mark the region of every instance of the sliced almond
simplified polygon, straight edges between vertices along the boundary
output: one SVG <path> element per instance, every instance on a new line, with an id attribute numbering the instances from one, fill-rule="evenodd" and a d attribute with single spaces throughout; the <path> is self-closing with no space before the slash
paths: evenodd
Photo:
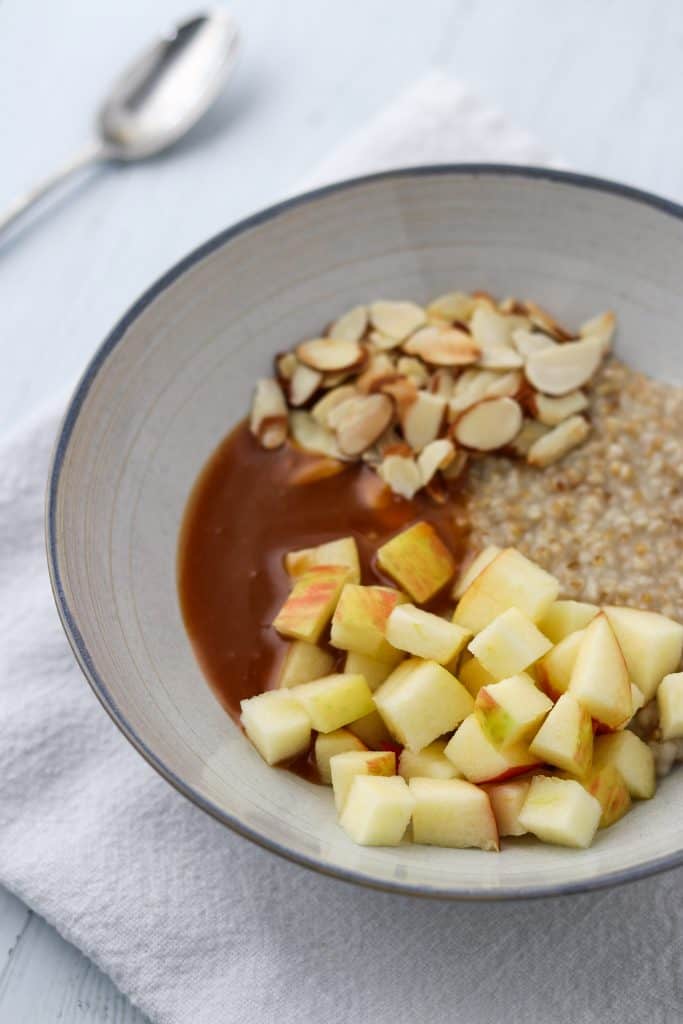
<path id="1" fill-rule="evenodd" d="M 528 316 L 532 323 L 553 337 L 560 341 L 570 341 L 576 336 L 566 329 L 550 314 L 544 309 L 534 302 L 530 300 L 524 300 L 524 305 Z"/>
<path id="2" fill-rule="evenodd" d="M 572 449 L 582 443 L 590 431 L 590 425 L 580 414 L 569 418 L 548 432 L 531 446 L 527 455 L 527 463 L 542 468 L 556 462 Z"/>
<path id="3" fill-rule="evenodd" d="M 468 461 L 468 454 L 460 449 L 456 449 L 453 460 L 441 470 L 443 478 L 450 482 L 461 476 L 467 465 Z"/>
<path id="4" fill-rule="evenodd" d="M 417 358 L 409 356 L 401 356 L 398 360 L 396 369 L 401 375 L 409 378 L 420 388 L 428 385 L 430 378 L 429 371 L 422 361 Z"/>
<path id="5" fill-rule="evenodd" d="M 290 352 L 277 356 L 275 359 L 276 374 L 280 381 L 289 381 L 292 377 L 297 367 L 300 365 L 294 353 Z"/>
<path id="6" fill-rule="evenodd" d="M 259 441 L 265 449 L 274 449 L 280 447 L 287 438 L 288 428 L 287 405 L 282 390 L 276 380 L 268 377 L 257 381 L 252 402 L 250 417 L 250 431 Z"/>
<path id="7" fill-rule="evenodd" d="M 516 401 L 508 397 L 483 399 L 483 400 L 464 412 L 456 422 L 453 429 L 456 441 L 465 448 L 480 451 L 493 451 L 503 447 L 511 442 L 519 431 L 522 424 L 522 410 Z"/>
<path id="8" fill-rule="evenodd" d="M 442 329 L 432 326 L 421 329 L 411 336 L 403 346 L 403 350 L 408 354 L 418 356 L 431 365 L 438 366 L 462 366 L 474 363 L 480 357 L 480 348 L 467 333 L 457 328 Z"/>
<path id="9" fill-rule="evenodd" d="M 396 376 L 396 369 L 393 359 L 385 353 L 376 353 L 371 355 L 363 371 L 356 380 L 356 386 L 359 392 L 366 394 L 375 389 L 385 380 Z"/>
<path id="10" fill-rule="evenodd" d="M 366 331 L 368 320 L 368 311 L 366 305 L 360 305 L 353 308 L 333 322 L 328 331 L 328 336 L 335 339 L 356 342 L 360 341 Z"/>
<path id="11" fill-rule="evenodd" d="M 462 412 L 474 405 L 486 395 L 489 387 L 493 386 L 500 380 L 500 375 L 493 370 L 471 369 L 464 372 L 456 381 L 453 395 L 449 402 L 449 421 L 454 422 Z"/>
<path id="12" fill-rule="evenodd" d="M 523 457 L 525 457 L 534 443 L 548 433 L 548 428 L 535 419 L 524 419 L 522 426 L 519 432 L 508 447 L 512 454 Z"/>
<path id="13" fill-rule="evenodd" d="M 426 445 L 417 458 L 417 462 L 423 485 L 427 485 L 438 471 L 448 466 L 455 456 L 455 447 L 449 439 L 437 439 Z"/>
<path id="14" fill-rule="evenodd" d="M 454 291 L 440 296 L 433 300 L 427 308 L 428 315 L 437 317 L 449 322 L 469 320 L 475 308 L 475 300 L 468 294 L 458 291 Z"/>
<path id="15" fill-rule="evenodd" d="M 526 309 L 524 303 L 516 297 L 509 296 L 500 301 L 498 308 L 500 312 L 508 315 L 512 314 L 526 316 Z"/>
<path id="16" fill-rule="evenodd" d="M 410 448 L 401 439 L 394 426 L 390 425 L 376 441 L 362 455 L 362 460 L 373 465 L 379 464 L 387 454 L 401 447 L 405 448 L 407 454 L 412 455 Z"/>
<path id="17" fill-rule="evenodd" d="M 514 349 L 507 345 L 500 345 L 486 348 L 483 348 L 478 363 L 479 367 L 497 370 L 510 370 L 522 367 L 525 363 L 519 353 Z"/>
<path id="18" fill-rule="evenodd" d="M 426 322 L 426 314 L 424 309 L 413 302 L 399 301 L 376 301 L 370 305 L 370 321 L 375 329 L 401 342 Z"/>
<path id="19" fill-rule="evenodd" d="M 496 379 L 489 384 L 484 393 L 484 397 L 517 397 L 522 389 L 523 383 L 523 376 L 520 370 L 514 370 L 509 372 L 500 374 L 496 374 Z"/>
<path id="20" fill-rule="evenodd" d="M 514 327 L 509 318 L 501 314 L 495 309 L 487 305 L 480 305 L 473 314 L 470 323 L 470 327 L 473 339 L 483 350 L 505 346 L 509 346 L 511 341 L 511 334 Z"/>
<path id="21" fill-rule="evenodd" d="M 330 338 L 316 338 L 301 343 L 297 346 L 296 351 L 297 358 L 311 368 L 323 372 L 336 372 L 349 369 L 359 364 L 363 358 L 363 350 L 359 342 Z"/>
<path id="22" fill-rule="evenodd" d="M 442 367 L 434 371 L 429 380 L 429 391 L 447 400 L 452 397 L 454 386 L 454 379 L 453 371 L 446 367 Z"/>
<path id="23" fill-rule="evenodd" d="M 370 331 L 369 340 L 371 347 L 378 351 L 389 351 L 401 345 L 403 339 L 398 339 L 377 330 Z"/>
<path id="24" fill-rule="evenodd" d="M 522 357 L 526 358 L 536 352 L 546 348 L 551 348 L 557 345 L 557 342 L 545 334 L 539 331 L 533 331 L 523 328 L 519 328 L 512 331 L 512 344 Z"/>
<path id="25" fill-rule="evenodd" d="M 553 397 L 539 393 L 532 395 L 531 404 L 535 416 L 542 424 L 552 427 L 556 426 L 573 415 L 581 411 L 587 407 L 588 401 L 586 396 L 580 389 L 559 397 Z"/>
<path id="26" fill-rule="evenodd" d="M 322 455 L 338 460 L 342 458 L 336 439 L 333 433 L 322 426 L 307 411 L 292 411 L 289 418 L 292 436 L 297 445 L 309 454 Z"/>
<path id="27" fill-rule="evenodd" d="M 422 486 L 422 479 L 420 471 L 414 458 L 396 454 L 386 456 L 378 468 L 378 474 L 393 492 L 407 499 L 411 499 Z"/>
<path id="28" fill-rule="evenodd" d="M 346 370 L 334 373 L 324 373 L 321 385 L 322 389 L 327 390 L 338 387 L 347 381 L 354 371 L 359 368 L 354 368 L 350 371 Z"/>
<path id="29" fill-rule="evenodd" d="M 351 399 L 337 407 L 336 428 L 337 441 L 340 449 L 347 456 L 359 455 L 374 443 L 388 427 L 394 415 L 394 406 L 390 398 L 382 394 L 373 394 Z"/>
<path id="30" fill-rule="evenodd" d="M 356 389 L 351 385 L 343 385 L 327 392 L 313 407 L 311 411 L 313 418 L 323 427 L 330 429 L 329 417 L 333 410 L 338 406 L 356 395 Z"/>
<path id="31" fill-rule="evenodd" d="M 401 426 L 405 440 L 415 452 L 421 451 L 424 447 L 437 438 L 443 422 L 446 408 L 446 399 L 425 391 L 418 391 L 416 400 L 410 404 L 408 408 L 400 418 Z"/>
<path id="32" fill-rule="evenodd" d="M 323 376 L 319 371 L 314 370 L 302 363 L 299 363 L 288 383 L 288 399 L 291 406 L 298 407 L 304 405 L 314 394 L 322 382 Z"/>
<path id="33" fill-rule="evenodd" d="M 538 390 L 552 396 L 564 395 L 586 384 L 598 369 L 603 355 L 603 348 L 601 340 L 595 336 L 538 351 L 528 356 L 525 367 L 525 373 L 528 380 Z"/>
<path id="34" fill-rule="evenodd" d="M 476 308 L 480 308 L 484 307 L 496 309 L 497 307 L 497 303 L 495 298 L 492 294 L 485 290 L 476 290 L 471 292 L 471 297 L 474 302 Z"/>
<path id="35" fill-rule="evenodd" d="M 606 311 L 584 322 L 579 329 L 579 334 L 581 338 L 592 337 L 598 337 L 601 341 L 603 345 L 603 350 L 605 354 L 610 350 L 611 344 L 616 328 L 616 315 L 611 311 Z"/>
<path id="36" fill-rule="evenodd" d="M 413 380 L 407 377 L 398 377 L 392 380 L 386 380 L 380 384 L 380 389 L 382 393 L 390 397 L 395 404 L 396 410 L 399 420 L 405 417 L 409 409 L 417 400 L 419 394 L 418 389 Z"/>
<path id="37" fill-rule="evenodd" d="M 296 486 L 304 486 L 339 474 L 348 468 L 348 464 L 333 458 L 323 456 L 316 459 L 295 469 L 288 479 L 289 484 Z"/>

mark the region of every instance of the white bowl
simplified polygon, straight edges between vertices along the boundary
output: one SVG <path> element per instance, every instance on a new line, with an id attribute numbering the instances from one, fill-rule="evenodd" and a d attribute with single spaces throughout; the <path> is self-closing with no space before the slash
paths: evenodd
<path id="1" fill-rule="evenodd" d="M 683 773 L 665 779 L 654 800 L 642 803 L 583 852 L 519 840 L 498 855 L 406 845 L 398 849 L 358 848 L 338 828 L 329 791 L 266 766 L 220 706 L 200 673 L 181 620 L 176 587 L 176 547 L 186 499 L 200 470 L 220 440 L 247 411 L 254 378 L 268 372 L 274 351 L 285 349 L 355 303 L 376 297 L 427 297 L 456 287 L 535 297 L 572 324 L 605 307 L 617 309 L 620 323 L 618 354 L 655 376 L 681 379 L 683 209 L 660 199 L 606 182 L 547 170 L 486 166 L 454 166 L 399 171 L 342 184 L 275 206 L 220 234 L 186 258 L 143 295 L 98 350 L 75 393 L 61 431 L 49 485 L 47 526 L 50 569 L 58 608 L 77 659 L 103 706 L 138 750 L 166 779 L 207 812 L 265 847 L 323 872 L 385 889 L 434 896 L 472 898 L 526 897 L 581 890 L 639 877 L 683 862 Z"/>

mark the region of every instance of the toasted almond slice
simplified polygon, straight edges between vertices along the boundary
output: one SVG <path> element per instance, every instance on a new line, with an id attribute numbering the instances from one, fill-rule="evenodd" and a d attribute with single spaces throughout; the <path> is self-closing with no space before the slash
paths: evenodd
<path id="1" fill-rule="evenodd" d="M 526 309 L 524 303 L 516 297 L 509 296 L 500 301 L 498 308 L 500 312 L 509 315 L 514 315 L 526 317 Z"/>
<path id="2" fill-rule="evenodd" d="M 515 397 L 519 394 L 523 384 L 523 376 L 520 370 L 514 370 L 509 372 L 500 374 L 496 374 L 496 379 L 487 386 L 484 393 L 484 397 Z"/>
<path id="3" fill-rule="evenodd" d="M 292 436 L 297 445 L 305 451 L 311 454 L 328 456 L 333 459 L 339 460 L 343 458 L 336 441 L 334 434 L 318 423 L 313 418 L 311 414 L 305 411 L 296 410 L 291 413 L 289 419 Z"/>
<path id="4" fill-rule="evenodd" d="M 520 431 L 510 444 L 509 449 L 514 455 L 525 457 L 532 446 L 539 439 L 547 434 L 549 429 L 538 421 L 533 419 L 524 419 L 522 426 Z"/>
<path id="5" fill-rule="evenodd" d="M 333 373 L 327 373 L 323 374 L 323 378 L 321 386 L 322 389 L 327 390 L 338 387 L 348 381 L 355 371 L 359 369 L 358 367 L 354 367 L 351 371 L 346 370 Z"/>
<path id="6" fill-rule="evenodd" d="M 444 479 L 450 482 L 456 479 L 462 474 L 468 463 L 468 454 L 460 449 L 456 449 L 453 460 L 442 469 L 442 475 Z"/>
<path id="7" fill-rule="evenodd" d="M 354 342 L 360 341 L 366 331 L 368 320 L 368 311 L 366 305 L 359 305 L 348 311 L 332 323 L 327 333 L 330 338 Z"/>
<path id="8" fill-rule="evenodd" d="M 519 353 L 514 349 L 507 345 L 500 345 L 487 348 L 483 348 L 478 363 L 479 367 L 497 370 L 510 370 L 522 367 L 525 363 Z"/>
<path id="9" fill-rule="evenodd" d="M 428 315 L 437 317 L 450 323 L 457 321 L 467 322 L 475 309 L 475 301 L 471 296 L 459 291 L 455 291 L 439 296 L 428 305 L 427 310 Z"/>
<path id="10" fill-rule="evenodd" d="M 410 407 L 417 401 L 418 395 L 418 388 L 412 379 L 400 376 L 391 380 L 385 379 L 379 386 L 382 393 L 389 396 L 394 402 L 399 419 L 403 418 L 407 413 Z"/>
<path id="11" fill-rule="evenodd" d="M 380 300 L 372 303 L 370 307 L 370 321 L 377 330 L 400 341 L 406 338 L 426 322 L 426 314 L 424 309 L 415 303 L 407 301 L 392 301 Z"/>
<path id="12" fill-rule="evenodd" d="M 436 366 L 461 366 L 473 363 L 480 357 L 480 348 L 473 341 L 469 334 L 457 328 L 442 329 L 430 326 L 421 329 L 411 336 L 403 345 L 403 349 L 407 354 L 419 356 L 428 364 Z"/>
<path id="13" fill-rule="evenodd" d="M 393 425 L 390 425 L 376 441 L 373 445 L 368 448 L 362 455 L 362 459 L 372 465 L 376 465 L 380 463 L 385 456 L 401 446 L 405 448 L 406 453 L 412 455 L 410 448 L 402 440 Z"/>
<path id="14" fill-rule="evenodd" d="M 288 483 L 294 486 L 305 486 L 341 473 L 348 468 L 348 464 L 333 458 L 322 456 L 295 469 L 288 479 Z"/>
<path id="15" fill-rule="evenodd" d="M 407 499 L 411 499 L 422 485 L 422 478 L 416 462 L 413 457 L 407 457 L 403 455 L 394 454 L 386 456 L 378 468 L 378 473 L 381 478 L 390 488 L 393 492 Z"/>
<path id="16" fill-rule="evenodd" d="M 385 353 L 372 353 L 369 358 L 367 364 L 355 383 L 359 392 L 366 394 L 374 390 L 385 380 L 394 378 L 397 372 L 392 357 Z"/>
<path id="17" fill-rule="evenodd" d="M 548 432 L 531 446 L 527 455 L 527 463 L 542 468 L 560 459 L 569 451 L 583 442 L 591 429 L 588 423 L 580 414 L 569 418 Z"/>
<path id="18" fill-rule="evenodd" d="M 525 373 L 528 380 L 538 390 L 552 396 L 564 395 L 586 384 L 598 369 L 603 355 L 602 341 L 594 336 L 538 351 L 528 356 L 525 367 Z"/>
<path id="19" fill-rule="evenodd" d="M 298 407 L 303 405 L 311 398 L 322 382 L 323 376 L 319 371 L 314 370 L 302 363 L 299 363 L 288 383 L 288 399 L 291 406 Z"/>
<path id="20" fill-rule="evenodd" d="M 401 356 L 398 360 L 396 368 L 399 374 L 408 378 L 414 382 L 417 387 L 424 387 L 428 385 L 430 378 L 429 371 L 422 361 L 417 358 L 409 356 Z"/>
<path id="21" fill-rule="evenodd" d="M 401 345 L 403 339 L 397 339 L 378 330 L 374 330 L 370 332 L 369 339 L 372 348 L 378 351 L 389 351 Z"/>
<path id="22" fill-rule="evenodd" d="M 509 346 L 511 341 L 511 335 L 514 325 L 507 316 L 500 314 L 496 309 L 484 304 L 475 309 L 471 319 L 470 326 L 473 339 L 482 349 L 498 348 L 502 346 Z"/>
<path id="23" fill-rule="evenodd" d="M 585 394 L 580 389 L 559 397 L 552 397 L 538 392 L 533 395 L 531 401 L 531 407 L 537 419 L 546 426 L 555 427 L 571 416 L 581 411 L 587 407 L 588 401 Z"/>
<path id="24" fill-rule="evenodd" d="M 512 333 L 512 343 L 521 356 L 526 358 L 533 353 L 546 348 L 551 348 L 557 345 L 557 342 L 545 334 L 539 331 L 534 331 L 523 329 L 515 329 Z"/>
<path id="25" fill-rule="evenodd" d="M 551 314 L 534 302 L 530 300 L 524 300 L 524 305 L 528 316 L 531 322 L 550 335 L 560 341 L 570 341 L 576 336 L 563 327 Z"/>
<path id="26" fill-rule="evenodd" d="M 346 456 L 357 456 L 373 444 L 388 427 L 394 415 L 394 407 L 391 399 L 382 394 L 374 394 L 351 399 L 336 408 L 336 437 L 340 449 Z"/>
<path id="27" fill-rule="evenodd" d="M 300 343 L 296 349 L 296 354 L 299 360 L 314 369 L 323 372 L 336 372 L 350 369 L 360 363 L 363 357 L 363 349 L 358 342 L 329 338 L 316 338 Z"/>
<path id="28" fill-rule="evenodd" d="M 287 405 L 282 390 L 276 380 L 269 378 L 264 378 L 257 381 L 252 402 L 250 417 L 250 431 L 260 442 L 265 449 L 274 449 L 281 446 L 286 439 L 288 431 L 288 424 Z"/>
<path id="29" fill-rule="evenodd" d="M 351 385 L 343 385 L 327 392 L 313 407 L 311 411 L 313 418 L 322 426 L 331 430 L 331 425 L 329 421 L 330 415 L 335 408 L 344 402 L 356 396 L 356 389 Z"/>
<path id="30" fill-rule="evenodd" d="M 471 292 L 471 298 L 473 299 L 476 308 L 480 308 L 484 307 L 496 309 L 497 307 L 497 303 L 495 297 L 489 292 L 485 290 L 475 290 Z"/>
<path id="31" fill-rule="evenodd" d="M 446 407 L 446 399 L 425 391 L 418 391 L 416 399 L 400 417 L 401 426 L 405 440 L 415 452 L 419 452 L 428 444 L 436 439 L 440 431 L 444 418 Z"/>
<path id="32" fill-rule="evenodd" d="M 447 400 L 452 397 L 454 386 L 454 378 L 453 371 L 446 367 L 442 367 L 434 371 L 429 381 L 429 390 L 432 394 L 436 394 Z"/>
<path id="33" fill-rule="evenodd" d="M 466 410 L 456 422 L 453 429 L 456 441 L 465 448 L 480 451 L 493 451 L 503 447 L 511 442 L 519 431 L 522 424 L 522 412 L 518 402 L 508 397 L 482 400 L 470 409 Z"/>
<path id="34" fill-rule="evenodd" d="M 276 356 L 275 361 L 276 374 L 280 381 L 290 381 L 297 367 L 300 365 L 294 353 L 290 352 Z"/>
<path id="35" fill-rule="evenodd" d="M 616 315 L 611 311 L 607 311 L 584 322 L 579 329 L 579 334 L 581 338 L 592 337 L 599 337 L 603 345 L 603 350 L 605 354 L 610 350 L 611 344 L 616 328 Z"/>
<path id="36" fill-rule="evenodd" d="M 437 472 L 450 464 L 455 457 L 455 447 L 449 439 L 439 439 L 433 441 L 425 446 L 417 458 L 417 462 L 420 472 L 423 486 L 429 483 Z"/>
<path id="37" fill-rule="evenodd" d="M 500 379 L 500 374 L 492 370 L 473 369 L 464 371 L 455 383 L 454 393 L 449 402 L 449 422 L 453 422 L 467 409 L 474 405 L 485 396 L 489 388 L 497 383 Z"/>

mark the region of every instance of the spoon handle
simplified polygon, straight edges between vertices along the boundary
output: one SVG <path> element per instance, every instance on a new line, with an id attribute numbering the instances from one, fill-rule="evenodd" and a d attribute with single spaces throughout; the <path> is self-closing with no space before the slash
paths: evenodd
<path id="1" fill-rule="evenodd" d="M 17 197 L 9 207 L 0 217 L 0 234 L 27 210 L 75 172 L 105 157 L 107 153 L 105 146 L 99 141 L 94 141 L 89 143 L 76 154 L 40 183 L 25 193 Z"/>

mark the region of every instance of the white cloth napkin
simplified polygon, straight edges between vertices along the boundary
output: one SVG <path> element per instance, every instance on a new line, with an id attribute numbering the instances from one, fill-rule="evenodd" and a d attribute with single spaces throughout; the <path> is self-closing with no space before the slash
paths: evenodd
<path id="1" fill-rule="evenodd" d="M 316 875 L 259 849 L 216 823 L 177 794 L 136 754 L 102 711 L 76 666 L 58 621 L 47 580 L 43 542 L 43 496 L 48 461 L 58 421 L 58 410 L 34 419 L 0 448 L 0 880 L 89 955 L 155 1021 L 171 1024 L 342 1022 L 346 1024 L 399 1024 L 411 1020 L 484 1024 L 510 1019 L 531 1024 L 559 1021 L 634 1024 L 680 1020 L 683 1009 L 681 953 L 683 873 L 679 871 L 609 892 L 516 904 L 448 904 L 375 893 Z M 439 76 L 417 86 L 326 163 L 306 185 L 397 164 L 461 160 L 549 162 L 543 150 L 458 86 Z"/>

